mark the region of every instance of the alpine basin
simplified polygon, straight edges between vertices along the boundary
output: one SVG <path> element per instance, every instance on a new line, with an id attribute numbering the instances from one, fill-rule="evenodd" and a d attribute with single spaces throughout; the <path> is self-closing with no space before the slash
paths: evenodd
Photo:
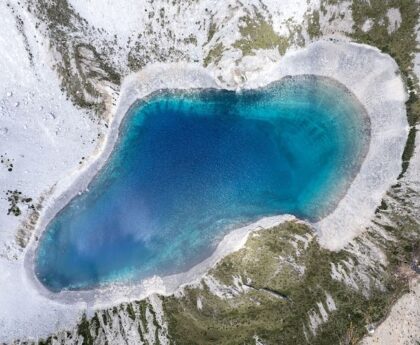
<path id="1" fill-rule="evenodd" d="M 287 77 L 264 88 L 239 92 L 220 90 L 160 91 L 134 104 L 120 127 L 119 140 L 106 164 L 91 182 L 87 191 L 71 200 L 55 217 L 46 228 L 37 249 L 35 259 L 35 272 L 39 280 L 51 291 L 89 289 L 112 282 L 137 282 L 154 275 L 165 275 L 185 271 L 210 255 L 221 238 L 230 230 L 265 216 L 289 213 L 310 221 L 317 220 L 333 210 L 357 173 L 369 146 L 369 121 L 363 106 L 344 86 L 330 79 L 312 76 Z"/>

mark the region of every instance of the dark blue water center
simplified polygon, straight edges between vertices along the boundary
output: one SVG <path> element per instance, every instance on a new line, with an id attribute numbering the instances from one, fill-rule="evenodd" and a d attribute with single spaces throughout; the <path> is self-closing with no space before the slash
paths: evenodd
<path id="1" fill-rule="evenodd" d="M 184 271 L 211 254 L 219 240 L 231 229 L 265 216 L 289 213 L 311 220 L 324 216 L 334 208 L 359 168 L 369 141 L 369 125 L 363 107 L 345 88 L 328 79 L 306 76 L 284 79 L 263 89 L 237 93 L 228 91 L 202 90 L 186 92 L 160 92 L 134 105 L 120 129 L 120 139 L 106 165 L 89 185 L 89 191 L 73 199 L 49 224 L 41 240 L 36 256 L 36 273 L 41 282 L 52 291 L 67 289 L 84 289 L 115 281 L 135 282 L 154 275 L 164 275 Z"/>

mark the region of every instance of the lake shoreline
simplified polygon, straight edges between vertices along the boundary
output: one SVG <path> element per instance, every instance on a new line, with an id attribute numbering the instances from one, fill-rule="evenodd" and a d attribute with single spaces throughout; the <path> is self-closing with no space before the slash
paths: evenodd
<path id="1" fill-rule="evenodd" d="M 408 128 L 405 112 L 405 104 L 406 96 L 401 79 L 396 73 L 398 67 L 390 57 L 381 53 L 377 49 L 362 45 L 349 43 L 320 41 L 300 50 L 286 54 L 277 67 L 263 73 L 245 75 L 245 81 L 233 89 L 253 89 L 265 86 L 287 76 L 311 74 L 333 78 L 343 84 L 354 94 L 367 110 L 371 123 L 371 142 L 365 159 L 358 173 L 346 193 L 332 213 L 313 225 L 318 234 L 320 242 L 326 248 L 336 250 L 341 248 L 364 229 L 386 190 L 396 179 L 400 171 L 400 163 Z M 159 64 L 147 67 L 139 73 L 127 77 L 123 85 L 116 113 L 111 123 L 108 136 L 100 153 L 96 155 L 92 163 L 78 175 L 58 186 L 43 213 L 31 241 L 24 260 L 27 282 L 43 296 L 64 303 L 84 302 L 95 308 L 104 307 L 128 300 L 144 298 L 153 293 L 171 294 L 184 284 L 188 284 L 198 279 L 224 256 L 243 247 L 250 232 L 257 229 L 273 227 L 285 221 L 296 220 L 293 216 L 283 215 L 263 219 L 243 228 L 234 230 L 225 236 L 211 256 L 187 272 L 166 277 L 155 277 L 142 281 L 137 284 L 125 286 L 114 284 L 101 288 L 85 291 L 63 291 L 59 293 L 51 293 L 37 280 L 34 270 L 34 257 L 38 243 L 33 239 L 39 237 L 51 219 L 73 198 L 86 189 L 92 179 L 107 161 L 118 139 L 120 125 L 125 116 L 136 101 L 162 89 L 177 89 L 181 90 L 210 88 L 217 89 L 227 88 L 213 80 L 212 72 L 196 65 L 186 64 Z M 364 65 L 356 61 L 358 56 L 363 56 L 365 61 Z M 375 64 L 375 73 L 365 70 Z M 378 167 L 382 168 L 382 176 L 377 176 Z M 344 65 L 342 61 L 348 61 L 349 65 Z"/>

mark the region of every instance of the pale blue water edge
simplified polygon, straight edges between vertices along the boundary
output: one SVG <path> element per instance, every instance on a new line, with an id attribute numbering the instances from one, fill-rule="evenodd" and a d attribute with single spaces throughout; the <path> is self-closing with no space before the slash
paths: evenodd
<path id="1" fill-rule="evenodd" d="M 73 199 L 50 223 L 42 236 L 35 258 L 36 276 L 51 292 L 66 289 L 89 289 L 112 281 L 135 282 L 153 275 L 165 275 L 185 271 L 210 255 L 221 238 L 231 229 L 266 216 L 288 213 L 313 221 L 325 215 L 333 209 L 357 172 L 369 144 L 369 122 L 361 104 L 345 89 L 329 79 L 308 76 L 287 78 L 266 88 L 238 93 L 218 90 L 204 90 L 159 93 L 133 106 L 120 129 L 120 139 L 106 165 L 89 185 L 89 191 Z"/>

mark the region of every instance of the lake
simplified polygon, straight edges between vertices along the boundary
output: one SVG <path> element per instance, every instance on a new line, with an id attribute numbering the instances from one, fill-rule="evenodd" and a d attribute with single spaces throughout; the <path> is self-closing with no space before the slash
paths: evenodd
<path id="1" fill-rule="evenodd" d="M 238 92 L 210 89 L 182 91 L 167 90 L 153 94 L 133 105 L 121 125 L 119 139 L 107 163 L 91 182 L 87 191 L 76 197 L 56 215 L 46 228 L 40 240 L 35 259 L 35 272 L 39 280 L 51 291 L 89 289 L 114 282 L 135 283 L 154 275 L 166 275 L 185 271 L 209 256 L 228 231 L 267 216 L 290 213 L 308 221 L 315 221 L 333 211 L 356 175 L 368 149 L 370 128 L 367 115 L 362 105 L 345 87 L 330 79 L 312 76 L 287 77 L 264 88 Z"/>

